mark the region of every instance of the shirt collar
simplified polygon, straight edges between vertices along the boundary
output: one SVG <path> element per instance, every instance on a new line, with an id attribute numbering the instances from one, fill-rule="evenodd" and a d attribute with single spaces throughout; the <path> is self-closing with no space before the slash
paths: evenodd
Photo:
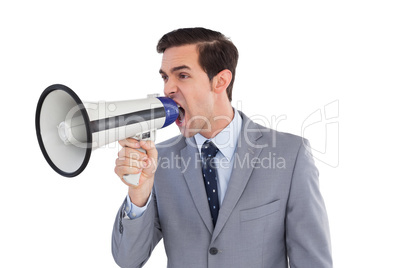
<path id="1" fill-rule="evenodd" d="M 234 118 L 227 127 L 217 134 L 213 139 L 209 139 L 214 143 L 225 158 L 230 161 L 233 156 L 236 149 L 237 143 L 240 133 L 242 125 L 242 119 L 237 110 L 233 107 L 234 113 Z M 194 136 L 199 152 L 201 153 L 201 147 L 207 139 L 199 133 Z"/>

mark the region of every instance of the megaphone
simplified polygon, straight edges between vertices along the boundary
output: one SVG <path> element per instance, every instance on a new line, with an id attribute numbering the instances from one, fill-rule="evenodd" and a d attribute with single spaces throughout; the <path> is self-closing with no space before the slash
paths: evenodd
<path id="1" fill-rule="evenodd" d="M 155 133 L 157 129 L 163 128 L 171 124 L 177 119 L 179 112 L 177 105 L 172 99 L 165 97 L 159 97 L 150 94 L 147 98 L 134 100 L 111 102 L 82 102 L 75 92 L 64 85 L 56 84 L 50 86 L 44 90 L 40 97 L 37 105 L 35 121 L 38 142 L 42 152 L 49 165 L 59 174 L 66 177 L 74 177 L 81 173 L 86 167 L 89 161 L 92 151 L 107 144 L 130 137 L 140 140 L 150 139 L 155 140 Z M 124 180 L 137 186 L 140 174 L 124 175 Z"/>

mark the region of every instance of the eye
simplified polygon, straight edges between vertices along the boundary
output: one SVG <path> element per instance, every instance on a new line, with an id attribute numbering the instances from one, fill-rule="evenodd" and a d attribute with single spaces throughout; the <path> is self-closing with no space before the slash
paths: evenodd
<path id="1" fill-rule="evenodd" d="M 168 76 L 166 75 L 161 75 L 162 80 L 166 82 L 168 80 Z"/>
<path id="2" fill-rule="evenodd" d="M 184 73 L 180 73 L 179 76 L 180 79 L 185 79 L 189 78 L 189 75 Z"/>

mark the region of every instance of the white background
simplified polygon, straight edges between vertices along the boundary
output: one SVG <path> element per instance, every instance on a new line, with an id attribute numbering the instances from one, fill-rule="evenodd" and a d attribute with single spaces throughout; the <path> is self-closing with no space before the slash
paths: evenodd
<path id="1" fill-rule="evenodd" d="M 0 5 L 0 28 L 1 150 L 2 154 L 0 195 L 1 217 L 0 240 L 2 250 L 0 267 L 115 267 L 110 248 L 112 227 L 116 213 L 126 193 L 126 188 L 113 172 L 118 146 L 113 144 L 94 152 L 86 170 L 76 178 L 64 178 L 55 173 L 44 159 L 37 143 L 34 122 L 36 105 L 42 91 L 51 84 L 61 83 L 71 87 L 84 101 L 140 99 L 149 93 L 162 92 L 162 82 L 158 73 L 161 57 L 155 50 L 156 43 L 163 34 L 176 28 L 200 26 L 220 31 L 231 38 L 241 52 L 234 91 L 233 106 L 258 119 L 267 118 L 277 130 L 303 135 L 309 139 L 317 157 L 322 193 L 326 202 L 330 223 L 335 267 L 396 267 L 399 262 L 402 223 L 401 219 L 400 154 L 401 149 L 400 126 L 400 100 L 402 65 L 402 9 L 398 1 L 241 1 L 157 1 L 2 1 Z M 166 259 L 161 242 L 145 267 L 165 267 Z M 158 142 L 178 134 L 177 128 L 172 126 L 158 133 Z M 319 116 L 326 105 L 330 119 L 317 122 L 310 115 Z M 285 119 L 274 124 L 274 117 Z"/>

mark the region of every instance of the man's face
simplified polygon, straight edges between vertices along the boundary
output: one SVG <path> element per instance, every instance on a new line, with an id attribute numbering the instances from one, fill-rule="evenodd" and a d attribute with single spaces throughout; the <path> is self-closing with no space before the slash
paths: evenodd
<path id="1" fill-rule="evenodd" d="M 196 45 L 184 45 L 186 46 L 174 47 L 166 49 L 163 55 L 160 73 L 164 81 L 164 95 L 171 98 L 180 106 L 180 114 L 176 122 L 182 134 L 186 137 L 191 137 L 199 132 L 210 131 L 213 118 L 214 102 L 214 95 L 211 87 L 211 83 L 206 73 L 201 67 L 198 62 L 198 53 Z"/>

